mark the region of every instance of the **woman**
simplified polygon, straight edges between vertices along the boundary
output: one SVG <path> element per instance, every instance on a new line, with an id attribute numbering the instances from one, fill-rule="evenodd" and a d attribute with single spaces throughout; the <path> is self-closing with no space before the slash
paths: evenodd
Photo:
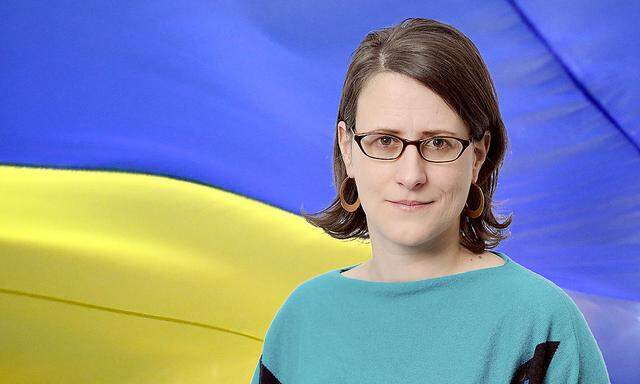
<path id="1" fill-rule="evenodd" d="M 488 251 L 507 236 L 501 232 L 511 224 L 511 216 L 501 223 L 494 217 L 492 200 L 507 143 L 507 139 L 491 77 L 475 45 L 454 27 L 430 19 L 410 18 L 396 26 L 369 33 L 354 53 L 345 81 L 338 113 L 334 159 L 334 174 L 339 193 L 332 205 L 318 215 L 304 215 L 307 220 L 336 238 L 371 239 L 372 259 L 357 265 L 330 271 L 304 282 L 291 293 L 272 321 L 251 383 L 580 383 L 599 384 L 610 383 L 603 357 L 585 319 L 571 298 L 559 286 L 520 265 L 502 252 Z"/>

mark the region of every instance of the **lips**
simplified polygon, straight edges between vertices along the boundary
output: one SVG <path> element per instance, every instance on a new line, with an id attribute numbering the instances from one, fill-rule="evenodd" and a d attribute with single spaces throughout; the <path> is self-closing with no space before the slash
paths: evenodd
<path id="1" fill-rule="evenodd" d="M 430 203 L 430 202 L 415 201 L 401 200 L 399 201 L 391 201 L 391 202 L 408 206 L 411 206 L 422 205 Z"/>
<path id="2" fill-rule="evenodd" d="M 413 205 L 405 204 L 401 200 L 400 202 L 388 201 L 392 206 L 399 210 L 407 213 L 412 212 L 421 212 L 427 209 L 433 202 L 424 203 L 411 201 L 407 203 L 414 203 Z"/>

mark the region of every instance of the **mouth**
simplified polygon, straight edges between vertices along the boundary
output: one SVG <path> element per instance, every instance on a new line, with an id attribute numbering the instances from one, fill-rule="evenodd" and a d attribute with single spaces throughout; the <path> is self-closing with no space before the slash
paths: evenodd
<path id="1" fill-rule="evenodd" d="M 399 208 L 406 211 L 410 211 L 419 210 L 428 207 L 432 202 L 427 202 L 423 203 L 417 202 L 411 202 L 405 203 L 401 202 L 387 201 L 393 206 Z"/>

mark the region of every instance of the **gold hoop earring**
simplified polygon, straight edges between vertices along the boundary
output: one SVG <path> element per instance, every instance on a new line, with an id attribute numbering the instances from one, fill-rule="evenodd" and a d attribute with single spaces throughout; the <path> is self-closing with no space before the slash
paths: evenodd
<path id="1" fill-rule="evenodd" d="M 474 210 L 469 209 L 467 203 L 465 203 L 465 206 L 464 213 L 471 218 L 475 218 L 480 217 L 484 209 L 484 194 L 481 187 L 474 183 L 470 185 L 477 187 L 480 193 L 480 203 L 478 208 Z"/>
<path id="2" fill-rule="evenodd" d="M 357 210 L 360 205 L 359 195 L 356 200 L 353 204 L 351 204 L 347 203 L 344 197 L 344 190 L 346 185 L 346 181 L 350 178 L 348 177 L 343 180 L 341 184 L 339 193 L 341 206 L 348 212 L 353 212 Z"/>

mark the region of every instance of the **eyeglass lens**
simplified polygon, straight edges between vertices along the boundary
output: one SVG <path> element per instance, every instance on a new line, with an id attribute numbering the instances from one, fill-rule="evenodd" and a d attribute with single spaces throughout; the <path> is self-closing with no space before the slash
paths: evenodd
<path id="1" fill-rule="evenodd" d="M 371 134 L 362 138 L 361 142 L 364 152 L 369 156 L 381 159 L 395 159 L 400 155 L 403 145 L 402 141 L 395 137 L 381 134 Z M 433 161 L 451 161 L 459 155 L 463 146 L 461 142 L 452 138 L 442 137 L 434 137 L 420 144 L 420 150 L 424 158 Z"/>

